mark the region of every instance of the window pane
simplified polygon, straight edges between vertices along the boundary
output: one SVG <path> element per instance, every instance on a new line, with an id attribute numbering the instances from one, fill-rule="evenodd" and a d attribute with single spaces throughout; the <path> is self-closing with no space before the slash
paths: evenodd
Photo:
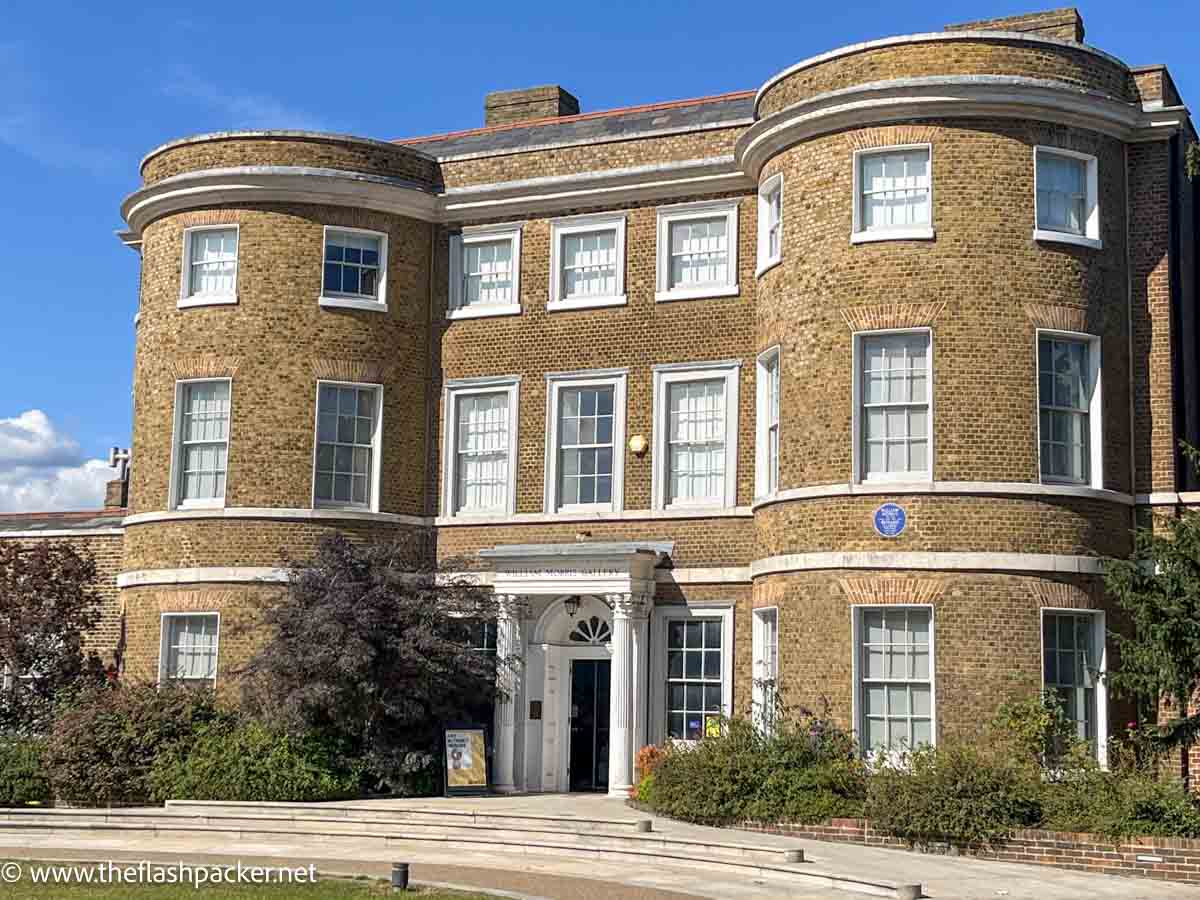
<path id="1" fill-rule="evenodd" d="M 667 502 L 718 503 L 724 502 L 725 454 L 725 379 L 673 383 L 668 386 L 668 497 Z"/>
<path id="2" fill-rule="evenodd" d="M 930 221 L 929 198 L 929 151 L 925 149 L 865 154 L 860 157 L 861 223 L 862 230 L 879 230 L 927 225 Z"/>
<path id="3" fill-rule="evenodd" d="M 192 500 L 221 499 L 224 495 L 230 409 L 230 385 L 228 381 L 184 383 L 181 390 L 179 442 L 177 453 L 179 474 L 178 493 L 180 502 Z"/>
<path id="4" fill-rule="evenodd" d="M 616 294 L 616 233 L 615 228 L 592 232 L 564 235 L 561 242 L 562 294 L 563 298 L 610 296 Z"/>
<path id="5" fill-rule="evenodd" d="M 229 296 L 235 294 L 238 230 L 231 229 L 209 229 L 190 232 L 190 271 L 187 275 L 189 296 Z"/>
<path id="6" fill-rule="evenodd" d="M 1039 422 L 1042 477 L 1054 480 L 1086 484 L 1090 479 L 1090 408 L 1093 389 L 1089 342 L 1055 337 L 1044 337 L 1039 340 Z"/>
<path id="7" fill-rule="evenodd" d="M 164 625 L 166 632 L 165 644 L 164 675 L 168 680 L 213 680 L 216 675 L 218 620 L 217 615 L 173 615 L 165 618 Z"/>
<path id="8" fill-rule="evenodd" d="M 345 386 L 323 385 L 318 394 L 317 439 L 314 493 L 317 500 L 352 506 L 369 506 L 375 441 L 376 389 Z"/>
<path id="9" fill-rule="evenodd" d="M 378 236 L 329 230 L 326 235 L 323 291 L 327 294 L 370 299 L 378 299 L 382 239 Z"/>
<path id="10" fill-rule="evenodd" d="M 456 511 L 500 511 L 507 507 L 509 460 L 509 395 L 506 391 L 497 393 L 462 396 L 457 402 L 457 445 L 455 449 Z"/>
<path id="11" fill-rule="evenodd" d="M 861 610 L 859 636 L 862 665 L 859 672 L 862 734 L 867 747 L 896 749 L 903 743 L 914 745 L 932 740 L 932 696 L 931 613 L 927 608 L 895 607 Z"/>
<path id="12" fill-rule="evenodd" d="M 505 238 L 483 242 L 463 243 L 462 273 L 462 296 L 464 306 L 513 303 L 513 265 L 512 254 L 513 238 Z"/>
<path id="13" fill-rule="evenodd" d="M 1086 160 L 1040 151 L 1037 155 L 1037 216 L 1039 228 L 1075 234 L 1083 234 L 1086 222 Z"/>
<path id="14" fill-rule="evenodd" d="M 865 477 L 900 474 L 928 476 L 929 397 L 928 334 L 897 334 L 865 338 L 860 343 L 860 356 L 862 457 Z"/>
<path id="15" fill-rule="evenodd" d="M 713 285 L 724 285 L 729 283 L 729 256 L 727 218 L 723 216 L 670 223 L 669 228 L 669 288 L 687 289 Z"/>

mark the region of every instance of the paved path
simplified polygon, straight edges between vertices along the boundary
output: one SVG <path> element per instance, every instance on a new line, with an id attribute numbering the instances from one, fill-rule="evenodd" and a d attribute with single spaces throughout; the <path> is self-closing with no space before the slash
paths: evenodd
<path id="1" fill-rule="evenodd" d="M 414 879 L 494 888 L 538 897 L 583 900 L 680 900 L 686 896 L 748 900 L 790 897 L 799 900 L 850 900 L 857 895 L 824 888 L 807 888 L 687 867 L 686 863 L 639 865 L 628 862 L 536 854 L 536 849 L 481 850 L 452 848 L 424 842 L 397 842 L 382 850 L 285 835 L 269 842 L 194 832 L 175 835 L 164 831 L 154 838 L 116 833 L 68 835 L 44 831 L 3 836 L 0 858 L 59 859 L 244 860 L 267 860 L 302 866 L 314 861 L 320 871 L 387 875 L 393 860 L 411 862 Z M 654 818 L 654 831 L 672 837 L 780 847 L 802 847 L 813 869 L 876 882 L 922 883 L 928 897 L 961 900 L 1118 900 L 1196 900 L 1200 893 L 1195 886 L 1075 872 L 1051 868 L 794 839 L 710 828 Z M 587 795 L 542 795 L 521 797 L 360 801 L 354 806 L 486 811 L 630 821 L 648 817 L 617 800 Z"/>

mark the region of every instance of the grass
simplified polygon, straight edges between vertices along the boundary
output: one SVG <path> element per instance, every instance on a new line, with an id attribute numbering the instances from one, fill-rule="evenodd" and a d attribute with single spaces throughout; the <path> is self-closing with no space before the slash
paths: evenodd
<path id="1" fill-rule="evenodd" d="M 121 884 L 34 884 L 28 874 L 32 866 L 45 864 L 28 861 L 20 861 L 25 877 L 14 884 L 3 884 L 0 893 L 6 900 L 37 900 L 85 898 L 89 900 L 181 900 L 323 900 L 377 900 L 384 897 L 411 897 L 415 900 L 489 900 L 488 895 L 431 889 L 410 891 L 406 894 L 394 894 L 387 883 L 377 880 L 321 879 L 315 884 L 273 885 L 203 885 L 198 890 L 191 885 Z M 72 864 L 62 864 L 65 869 Z"/>

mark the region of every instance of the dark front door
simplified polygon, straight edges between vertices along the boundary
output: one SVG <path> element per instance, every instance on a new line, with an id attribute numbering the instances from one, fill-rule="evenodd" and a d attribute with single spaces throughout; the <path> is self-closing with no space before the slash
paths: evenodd
<path id="1" fill-rule="evenodd" d="M 610 662 L 606 660 L 574 660 L 571 666 L 571 696 L 569 785 L 571 791 L 602 791 L 608 788 Z"/>

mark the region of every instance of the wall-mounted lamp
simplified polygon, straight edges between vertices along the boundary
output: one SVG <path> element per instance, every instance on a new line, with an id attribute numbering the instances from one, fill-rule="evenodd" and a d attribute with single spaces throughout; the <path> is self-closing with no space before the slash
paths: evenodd
<path id="1" fill-rule="evenodd" d="M 578 596 L 572 595 L 567 598 L 564 602 L 564 607 L 569 617 L 574 618 L 580 607 L 580 600 Z"/>
<path id="2" fill-rule="evenodd" d="M 628 446 L 631 452 L 640 457 L 645 454 L 648 448 L 648 443 L 645 437 L 641 435 L 634 435 L 629 439 Z"/>

